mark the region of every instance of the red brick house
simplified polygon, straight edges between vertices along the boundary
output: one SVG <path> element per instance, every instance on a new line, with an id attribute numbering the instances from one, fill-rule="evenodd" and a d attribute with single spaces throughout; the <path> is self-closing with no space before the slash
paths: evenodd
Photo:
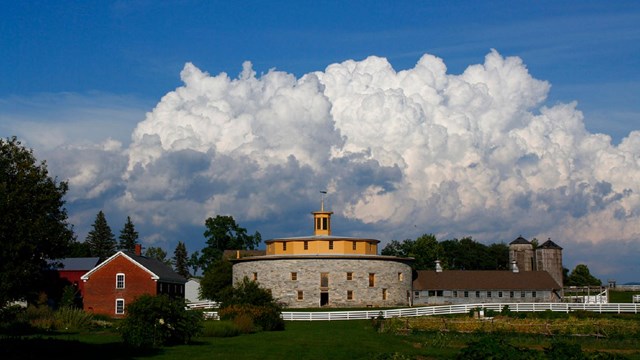
<path id="1" fill-rule="evenodd" d="M 144 294 L 158 295 L 163 294 L 184 299 L 186 279 L 174 272 L 171 267 L 158 260 L 139 255 L 141 247 L 137 247 L 135 253 L 120 251 L 101 263 L 81 277 L 84 284 L 84 307 L 85 311 L 117 317 L 123 316 L 127 304 Z"/>

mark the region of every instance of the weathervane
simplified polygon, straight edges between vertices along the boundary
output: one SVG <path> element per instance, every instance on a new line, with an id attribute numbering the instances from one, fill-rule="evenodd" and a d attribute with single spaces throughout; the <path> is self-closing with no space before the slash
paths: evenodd
<path id="1" fill-rule="evenodd" d="M 324 211 L 324 198 L 327 193 L 327 191 L 325 190 L 321 190 L 320 193 L 324 195 L 322 195 L 321 204 L 321 211 Z"/>

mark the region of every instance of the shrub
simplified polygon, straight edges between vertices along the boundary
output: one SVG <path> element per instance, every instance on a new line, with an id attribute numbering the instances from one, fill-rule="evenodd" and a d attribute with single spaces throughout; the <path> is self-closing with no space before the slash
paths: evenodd
<path id="1" fill-rule="evenodd" d="M 53 311 L 46 305 L 29 305 L 23 315 L 25 320 L 33 327 L 39 330 L 46 331 L 50 331 L 55 329 L 55 319 Z"/>
<path id="2" fill-rule="evenodd" d="M 500 360 L 521 360 L 540 359 L 542 358 L 539 353 L 530 350 L 518 348 L 508 343 L 502 338 L 491 336 L 482 336 L 479 340 L 471 342 L 458 354 L 457 359 L 472 360 L 483 360 L 487 359 Z"/>
<path id="3" fill-rule="evenodd" d="M 30 324 L 26 321 L 24 316 L 26 309 L 18 305 L 14 305 L 0 308 L 0 334 L 13 335 L 17 336 L 29 333 L 32 331 Z"/>
<path id="4" fill-rule="evenodd" d="M 233 319 L 233 323 L 236 327 L 241 333 L 251 333 L 255 332 L 255 327 L 253 319 L 248 313 L 240 313 Z"/>
<path id="5" fill-rule="evenodd" d="M 68 307 L 63 307 L 54 312 L 54 317 L 56 321 L 56 328 L 63 330 L 77 330 L 89 328 L 92 324 L 93 318 L 92 314 L 87 313 L 80 309 Z"/>
<path id="6" fill-rule="evenodd" d="M 136 348 L 151 348 L 175 344 L 186 343 L 190 341 L 192 337 L 198 335 L 202 329 L 202 318 L 199 312 L 191 312 L 185 309 L 183 300 L 172 299 L 165 295 L 155 296 L 143 295 L 127 306 L 126 311 L 126 316 L 120 327 L 121 334 L 125 343 Z"/>
<path id="7" fill-rule="evenodd" d="M 285 325 L 280 315 L 281 313 L 279 307 L 275 305 L 259 306 L 248 304 L 237 304 L 227 306 L 220 309 L 219 315 L 222 320 L 232 320 L 240 327 L 243 333 L 255 332 L 255 330 L 270 331 L 275 331 L 284 330 Z M 255 329 L 253 325 L 259 328 Z"/>
<path id="8" fill-rule="evenodd" d="M 202 336 L 209 337 L 232 337 L 237 336 L 241 334 L 241 332 L 237 325 L 234 322 L 221 320 L 210 320 L 204 322 Z"/>
<path id="9" fill-rule="evenodd" d="M 582 360 L 586 358 L 582 351 L 581 346 L 577 344 L 571 344 L 563 341 L 559 341 L 551 344 L 550 348 L 545 348 L 544 352 L 548 360 Z"/>
<path id="10" fill-rule="evenodd" d="M 270 292 L 260 287 L 258 283 L 245 277 L 242 282 L 235 285 L 229 297 L 223 304 L 219 312 L 220 318 L 224 320 L 234 320 L 240 317 L 250 317 L 251 323 L 258 328 L 253 330 L 274 331 L 284 330 L 285 324 L 281 317 L 281 308 L 278 303 L 274 300 Z M 249 331 L 248 320 L 240 318 L 238 323 L 243 326 L 243 331 Z"/>

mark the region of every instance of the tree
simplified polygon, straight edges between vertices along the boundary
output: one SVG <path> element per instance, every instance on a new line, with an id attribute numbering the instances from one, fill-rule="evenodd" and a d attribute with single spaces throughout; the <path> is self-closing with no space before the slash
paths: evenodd
<path id="1" fill-rule="evenodd" d="M 103 260 L 113 255 L 116 251 L 116 242 L 115 237 L 110 228 L 103 212 L 99 210 L 94 223 L 92 226 L 93 230 L 90 231 L 87 236 L 85 242 L 87 242 L 91 251 L 91 255 L 99 258 Z"/>
<path id="2" fill-rule="evenodd" d="M 168 265 L 171 265 L 171 261 L 167 258 L 167 252 L 163 249 L 160 247 L 148 247 L 143 255 L 146 256 L 146 257 L 156 259 Z"/>
<path id="3" fill-rule="evenodd" d="M 91 257 L 91 251 L 89 246 L 86 242 L 72 241 L 68 250 L 66 254 L 65 253 L 65 257 Z"/>
<path id="4" fill-rule="evenodd" d="M 414 264 L 414 268 L 420 270 L 431 269 L 435 269 L 435 261 L 440 259 L 442 255 L 442 247 L 438 242 L 436 238 L 433 234 L 424 234 L 417 238 L 411 251 L 408 256 L 415 258 Z"/>
<path id="5" fill-rule="evenodd" d="M 489 245 L 487 249 L 488 250 L 489 260 L 486 264 L 490 267 L 487 269 L 508 270 L 509 268 L 509 248 L 507 244 L 501 243 L 497 244 L 495 243 Z"/>
<path id="6" fill-rule="evenodd" d="M 194 251 L 191 255 L 188 262 L 188 266 L 192 268 L 194 276 L 198 274 L 198 271 L 204 267 L 203 257 L 201 256 L 199 251 Z"/>
<path id="7" fill-rule="evenodd" d="M 503 255 L 504 248 L 499 246 L 494 249 L 495 255 L 501 258 L 495 259 L 492 253 L 486 245 L 477 242 L 470 237 L 466 237 L 459 240 L 457 239 L 447 240 L 442 242 L 444 256 L 443 261 L 447 269 L 470 270 L 489 270 L 498 269 L 500 265 L 504 260 Z M 507 248 L 507 257 L 508 255 L 508 246 Z"/>
<path id="8" fill-rule="evenodd" d="M 381 255 L 403 257 L 409 257 L 409 253 L 411 253 L 414 245 L 415 245 L 415 240 L 407 239 L 402 242 L 397 240 L 393 240 L 384 247 L 381 251 Z"/>
<path id="9" fill-rule="evenodd" d="M 126 222 L 123 228 L 120 233 L 119 240 L 119 249 L 121 250 L 133 252 L 135 249 L 136 244 L 138 244 L 138 233 L 135 229 L 134 225 L 128 215 Z"/>
<path id="10" fill-rule="evenodd" d="M 38 164 L 32 150 L 24 147 L 15 137 L 0 140 L 0 309 L 8 302 L 21 299 L 32 300 L 37 296 L 38 284 L 44 277 L 43 271 L 47 265 L 47 261 L 64 257 L 70 244 L 74 239 L 73 229 L 67 222 L 67 214 L 63 198 L 68 189 L 68 184 L 50 177 L 44 160 Z"/>
<path id="11" fill-rule="evenodd" d="M 567 276 L 566 286 L 601 286 L 602 284 L 601 280 L 598 279 L 591 275 L 588 267 L 584 264 L 578 264 L 571 273 Z"/>
<path id="12" fill-rule="evenodd" d="M 415 240 L 407 239 L 402 242 L 393 239 L 381 252 L 382 255 L 386 255 L 404 257 L 412 257 L 415 259 L 412 266 L 416 270 L 435 269 L 435 261 L 441 258 L 443 251 L 442 247 L 438 242 L 436 238 L 433 234 L 423 234 Z"/>
<path id="13" fill-rule="evenodd" d="M 188 259 L 186 247 L 184 242 L 179 241 L 174 252 L 173 262 L 175 271 L 182 276 L 186 278 L 190 278 L 190 274 L 188 268 Z"/>
<path id="14" fill-rule="evenodd" d="M 231 293 L 232 287 L 232 265 L 230 261 L 223 259 L 219 259 L 205 272 L 200 284 L 200 298 L 207 299 L 219 302 L 225 302 L 225 301 Z"/>
<path id="15" fill-rule="evenodd" d="M 255 249 L 261 241 L 261 236 L 258 231 L 253 235 L 248 235 L 247 230 L 236 223 L 232 216 L 224 216 L 218 215 L 214 218 L 208 217 L 205 222 L 206 230 L 204 234 L 207 246 L 202 250 L 202 259 L 205 269 L 212 265 L 215 261 L 221 258 L 224 250 L 242 250 Z"/>

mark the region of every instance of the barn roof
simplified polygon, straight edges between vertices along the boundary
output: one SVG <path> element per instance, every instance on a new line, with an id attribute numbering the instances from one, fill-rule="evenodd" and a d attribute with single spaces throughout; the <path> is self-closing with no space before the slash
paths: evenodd
<path id="1" fill-rule="evenodd" d="M 522 244 L 531 244 L 530 242 L 523 237 L 521 236 L 519 236 L 519 237 L 512 241 L 509 245 Z"/>
<path id="2" fill-rule="evenodd" d="M 55 261 L 50 261 L 49 263 L 53 269 L 60 271 L 88 271 L 92 269 L 97 265 L 99 261 L 99 257 L 78 257 L 76 258 L 67 258 L 59 259 Z"/>
<path id="3" fill-rule="evenodd" d="M 555 249 L 562 250 L 562 247 L 561 247 L 549 239 L 541 245 L 540 248 Z"/>
<path id="4" fill-rule="evenodd" d="M 446 270 L 441 272 L 437 272 L 433 270 L 422 270 L 417 272 L 417 277 L 413 282 L 413 286 L 414 290 L 524 290 L 555 290 L 561 288 L 546 271 L 523 271 L 515 273 L 511 271 L 499 270 Z"/>
<path id="5" fill-rule="evenodd" d="M 130 252 L 120 251 L 95 267 L 80 278 L 84 280 L 88 280 L 92 274 L 100 269 L 117 257 L 122 256 L 126 258 L 150 274 L 152 279 L 164 282 L 178 283 L 183 284 L 188 280 L 178 274 L 168 265 L 156 259 L 143 256 Z"/>

